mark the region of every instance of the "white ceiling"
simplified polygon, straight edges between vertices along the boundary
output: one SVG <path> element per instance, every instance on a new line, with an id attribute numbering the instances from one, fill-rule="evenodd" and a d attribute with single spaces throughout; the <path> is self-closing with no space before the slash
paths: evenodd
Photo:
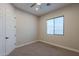
<path id="1" fill-rule="evenodd" d="M 46 6 L 46 3 L 42 3 L 41 6 L 41 8 L 37 11 L 34 9 L 38 6 L 36 5 L 33 7 L 31 8 L 30 6 L 34 3 L 14 3 L 13 5 L 17 8 L 22 10 L 26 12 L 28 12 L 37 16 L 40 16 L 52 11 L 56 10 L 65 6 L 70 5 L 67 3 L 51 3 L 51 5 L 50 6 Z"/>

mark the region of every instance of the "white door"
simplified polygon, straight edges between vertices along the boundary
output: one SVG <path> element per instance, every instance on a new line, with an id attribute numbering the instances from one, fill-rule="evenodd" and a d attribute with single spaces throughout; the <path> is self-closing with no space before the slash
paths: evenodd
<path id="1" fill-rule="evenodd" d="M 0 56 L 3 55 L 5 55 L 5 39 L 4 38 L 5 34 L 4 36 L 5 32 L 4 27 L 4 22 L 3 24 L 4 20 L 4 11 L 3 13 L 4 9 L 2 8 L 0 8 Z"/>
<path id="2" fill-rule="evenodd" d="M 12 13 L 13 12 L 8 9 L 6 9 L 6 20 L 5 18 L 6 25 L 5 23 L 6 30 L 6 34 L 5 32 L 6 36 L 5 38 L 6 40 L 6 55 L 8 55 L 12 50 L 13 52 L 14 47 L 15 49 L 16 37 L 16 20 L 14 14 Z"/>

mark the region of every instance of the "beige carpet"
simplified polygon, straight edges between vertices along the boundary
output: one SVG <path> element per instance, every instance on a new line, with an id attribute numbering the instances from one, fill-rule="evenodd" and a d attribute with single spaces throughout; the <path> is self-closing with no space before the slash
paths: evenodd
<path id="1" fill-rule="evenodd" d="M 20 48 L 16 48 L 13 52 L 8 55 L 10 56 L 79 56 L 79 53 L 74 52 L 67 50 L 57 47 L 53 46 L 40 42 L 35 42 L 37 43 L 32 43 L 32 44 L 21 47 Z"/>

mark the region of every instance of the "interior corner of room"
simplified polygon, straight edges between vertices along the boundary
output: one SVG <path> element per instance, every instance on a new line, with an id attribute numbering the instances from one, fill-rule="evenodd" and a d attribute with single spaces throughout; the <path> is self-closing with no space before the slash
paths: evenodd
<path id="1" fill-rule="evenodd" d="M 74 4 L 68 3 L 70 4 L 55 3 L 49 4 L 41 3 L 42 7 L 38 7 L 38 9 L 36 8 L 37 6 L 35 4 L 31 3 L 13 3 L 11 4 L 7 3 L 3 3 L 1 4 L 0 2 L 0 55 L 7 55 L 13 51 L 13 50 L 24 46 L 27 45 L 37 42 L 41 42 L 54 46 L 66 49 L 72 51 L 74 51 L 79 53 L 79 4 L 75 4 L 73 3 Z M 46 23 L 48 19 L 51 19 L 59 16 L 64 16 L 63 35 L 57 35 L 47 34 L 47 23 Z M 32 6 L 35 5 L 34 7 Z"/>

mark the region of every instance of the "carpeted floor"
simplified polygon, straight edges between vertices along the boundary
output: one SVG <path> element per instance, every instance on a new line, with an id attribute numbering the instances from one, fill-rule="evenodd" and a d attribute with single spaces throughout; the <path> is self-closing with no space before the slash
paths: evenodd
<path id="1" fill-rule="evenodd" d="M 79 56 L 79 53 L 74 52 L 67 50 L 57 47 L 53 46 L 40 42 L 35 42 L 37 43 L 32 43 L 32 44 L 21 47 L 20 48 L 16 48 L 13 52 L 8 55 L 10 56 Z"/>

